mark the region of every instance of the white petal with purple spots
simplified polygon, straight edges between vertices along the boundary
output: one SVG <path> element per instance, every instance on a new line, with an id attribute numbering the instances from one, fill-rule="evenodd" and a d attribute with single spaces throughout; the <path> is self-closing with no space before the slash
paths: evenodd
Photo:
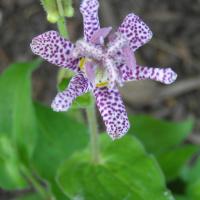
<path id="1" fill-rule="evenodd" d="M 58 93 L 53 102 L 51 106 L 53 110 L 58 112 L 63 111 L 67 111 L 70 107 L 74 99 L 79 96 L 89 91 L 90 89 L 90 85 L 88 81 L 89 80 L 84 77 L 83 73 L 78 73 L 77 75 L 72 78 L 69 84 L 67 89 L 65 91 Z"/>
<path id="2" fill-rule="evenodd" d="M 112 89 L 108 89 L 107 87 L 103 87 L 101 88 L 95 88 L 94 92 L 96 99 L 96 103 L 99 109 L 101 115 L 106 126 L 108 134 L 109 134 L 112 139 L 118 139 L 120 138 L 128 132 L 130 126 L 124 104 L 123 103 L 120 95 L 117 89 L 116 88 Z"/>
<path id="3" fill-rule="evenodd" d="M 177 78 L 177 74 L 170 68 L 159 68 L 145 67 L 137 65 L 136 68 L 133 69 L 132 73 L 128 72 L 128 66 L 124 65 L 123 65 L 119 67 L 119 69 L 123 78 L 123 81 L 127 81 L 142 80 L 150 79 L 153 80 L 158 81 L 164 84 L 169 84 L 173 83 L 176 79 Z"/>
<path id="4" fill-rule="evenodd" d="M 80 10 L 83 16 L 84 30 L 84 38 L 86 41 L 90 41 L 91 38 L 95 31 L 97 31 L 100 27 L 99 19 L 98 14 L 99 3 L 98 0 L 83 0 L 80 7 Z"/>
<path id="5" fill-rule="evenodd" d="M 133 14 L 129 14 L 124 20 L 121 26 L 119 27 L 118 32 L 122 33 L 122 34 L 129 40 L 130 46 L 132 49 L 134 51 L 143 45 L 147 43 L 151 39 L 153 35 L 150 29 L 149 28 L 139 17 L 132 13 Z"/>
<path id="6" fill-rule="evenodd" d="M 69 41 L 63 38 L 55 31 L 49 31 L 47 32 L 42 34 L 34 38 L 33 39 L 31 45 L 30 45 L 32 50 L 35 54 L 40 56 L 49 62 L 56 65 L 70 69 L 74 71 L 78 71 L 79 69 L 77 66 L 79 60 L 78 59 L 74 59 L 71 55 L 71 51 L 74 49 L 74 45 Z"/>

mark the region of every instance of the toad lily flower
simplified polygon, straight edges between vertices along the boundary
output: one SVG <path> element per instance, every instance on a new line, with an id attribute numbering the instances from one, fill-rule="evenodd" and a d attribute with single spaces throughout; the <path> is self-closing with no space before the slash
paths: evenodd
<path id="1" fill-rule="evenodd" d="M 52 107 L 54 111 L 67 111 L 75 98 L 89 91 L 93 92 L 96 99 L 96 103 L 107 129 L 108 134 L 114 139 L 119 138 L 126 134 L 130 126 L 125 108 L 118 90 L 117 85 L 122 86 L 125 81 L 132 81 L 150 79 L 166 84 L 170 84 L 176 80 L 177 75 L 169 68 L 149 68 L 138 65 L 135 60 L 134 53 L 137 49 L 148 42 L 152 37 L 152 33 L 148 27 L 139 17 L 134 14 L 129 14 L 115 33 L 111 33 L 112 27 L 100 28 L 98 13 L 99 4 L 98 0 L 83 0 L 80 7 L 80 10 L 83 16 L 84 28 L 84 39 L 79 40 L 74 44 L 64 38 L 60 37 L 58 33 L 54 31 L 50 31 L 36 37 L 32 40 L 31 47 L 32 51 L 46 60 L 51 63 L 74 71 L 76 74 L 71 80 L 65 91 L 59 92 L 52 103 Z"/>

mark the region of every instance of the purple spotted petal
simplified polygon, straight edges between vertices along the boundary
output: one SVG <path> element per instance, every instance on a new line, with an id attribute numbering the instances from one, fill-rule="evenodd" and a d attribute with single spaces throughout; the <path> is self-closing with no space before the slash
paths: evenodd
<path id="1" fill-rule="evenodd" d="M 153 34 L 152 33 L 148 26 L 137 16 L 134 14 L 129 14 L 124 20 L 121 26 L 119 27 L 118 32 L 122 33 L 128 39 L 130 43 L 130 46 L 132 49 L 134 51 L 140 47 L 145 44 L 151 39 Z"/>
<path id="2" fill-rule="evenodd" d="M 84 77 L 83 73 L 78 73 L 77 75 L 72 78 L 69 84 L 67 89 L 65 91 L 58 93 L 53 102 L 51 106 L 53 110 L 58 112 L 63 111 L 67 111 L 70 107 L 74 99 L 79 96 L 89 91 L 90 89 L 90 85 L 88 81 L 89 80 Z"/>
<path id="3" fill-rule="evenodd" d="M 152 68 L 144 67 L 137 65 L 135 69 L 134 67 L 133 73 L 128 75 L 123 73 L 122 72 L 123 76 L 123 81 L 127 81 L 142 80 L 149 79 L 153 80 L 158 81 L 164 84 L 170 84 L 174 82 L 177 78 L 177 74 L 170 68 Z M 123 65 L 120 69 L 121 73 L 122 71 L 124 72 L 125 69 L 128 68 L 127 66 Z"/>
<path id="4" fill-rule="evenodd" d="M 96 102 L 102 117 L 107 129 L 108 134 L 109 134 L 112 139 L 116 139 L 120 138 L 124 135 L 126 134 L 129 129 L 130 126 L 125 108 L 120 95 L 117 89 L 116 88 L 111 90 L 106 87 L 103 87 L 99 88 L 95 88 L 94 93 L 96 98 Z"/>
<path id="5" fill-rule="evenodd" d="M 128 81 L 133 80 L 133 71 L 134 71 L 132 67 L 132 69 L 126 64 L 120 64 L 118 67 L 119 72 L 122 82 L 124 82 Z"/>
<path id="6" fill-rule="evenodd" d="M 98 0 L 83 0 L 82 4 L 81 2 L 80 10 L 83 16 L 84 30 L 84 38 L 86 41 L 90 41 L 91 38 L 95 31 L 97 31 L 100 27 L 99 19 L 98 14 L 99 3 Z"/>
<path id="7" fill-rule="evenodd" d="M 47 32 L 42 34 L 34 38 L 33 39 L 31 45 L 30 45 L 32 50 L 35 54 L 40 56 L 49 62 L 56 65 L 70 69 L 74 71 L 78 71 L 79 70 L 77 66 L 79 60 L 75 59 L 74 60 L 70 54 L 72 49 L 74 49 L 74 45 L 69 41 L 59 36 L 59 34 L 55 31 L 49 31 Z"/>
<path id="8" fill-rule="evenodd" d="M 104 44 L 104 39 L 108 36 L 112 29 L 112 27 L 104 27 L 106 28 L 101 28 L 94 32 L 94 33 L 91 38 L 90 42 L 94 44 Z"/>

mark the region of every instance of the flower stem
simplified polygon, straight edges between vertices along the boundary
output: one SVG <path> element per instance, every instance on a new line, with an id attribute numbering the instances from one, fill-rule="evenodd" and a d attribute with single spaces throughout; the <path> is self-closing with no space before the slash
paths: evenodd
<path id="1" fill-rule="evenodd" d="M 59 17 L 60 16 L 58 21 L 57 24 L 58 29 L 62 37 L 63 36 L 64 38 L 68 38 L 68 32 L 66 24 L 66 22 L 64 14 L 64 9 L 62 3 L 62 1 L 61 0 L 57 0 L 57 4 L 59 13 Z"/>
<path id="2" fill-rule="evenodd" d="M 92 102 L 90 106 L 86 108 L 88 121 L 90 132 L 90 144 L 91 146 L 92 162 L 96 164 L 99 163 L 99 143 L 98 138 L 99 138 L 97 125 L 96 112 L 95 102 L 93 97 L 90 98 L 92 98 Z"/>

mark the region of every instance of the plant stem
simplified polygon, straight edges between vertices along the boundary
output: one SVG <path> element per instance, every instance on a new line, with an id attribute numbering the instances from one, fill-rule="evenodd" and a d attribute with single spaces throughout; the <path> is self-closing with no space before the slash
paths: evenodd
<path id="1" fill-rule="evenodd" d="M 90 106 L 86 109 L 87 113 L 88 122 L 90 131 L 90 144 L 91 146 L 92 162 L 96 164 L 99 163 L 99 151 L 98 130 L 97 126 L 96 111 L 95 102 L 93 98 L 94 97 L 90 97 L 92 98 L 92 102 Z"/>
<path id="2" fill-rule="evenodd" d="M 57 4 L 60 17 L 57 23 L 57 26 L 59 31 L 62 37 L 63 36 L 64 38 L 68 38 L 68 32 L 66 24 L 66 21 L 64 15 L 64 9 L 62 3 L 62 1 L 61 0 L 57 0 Z"/>

